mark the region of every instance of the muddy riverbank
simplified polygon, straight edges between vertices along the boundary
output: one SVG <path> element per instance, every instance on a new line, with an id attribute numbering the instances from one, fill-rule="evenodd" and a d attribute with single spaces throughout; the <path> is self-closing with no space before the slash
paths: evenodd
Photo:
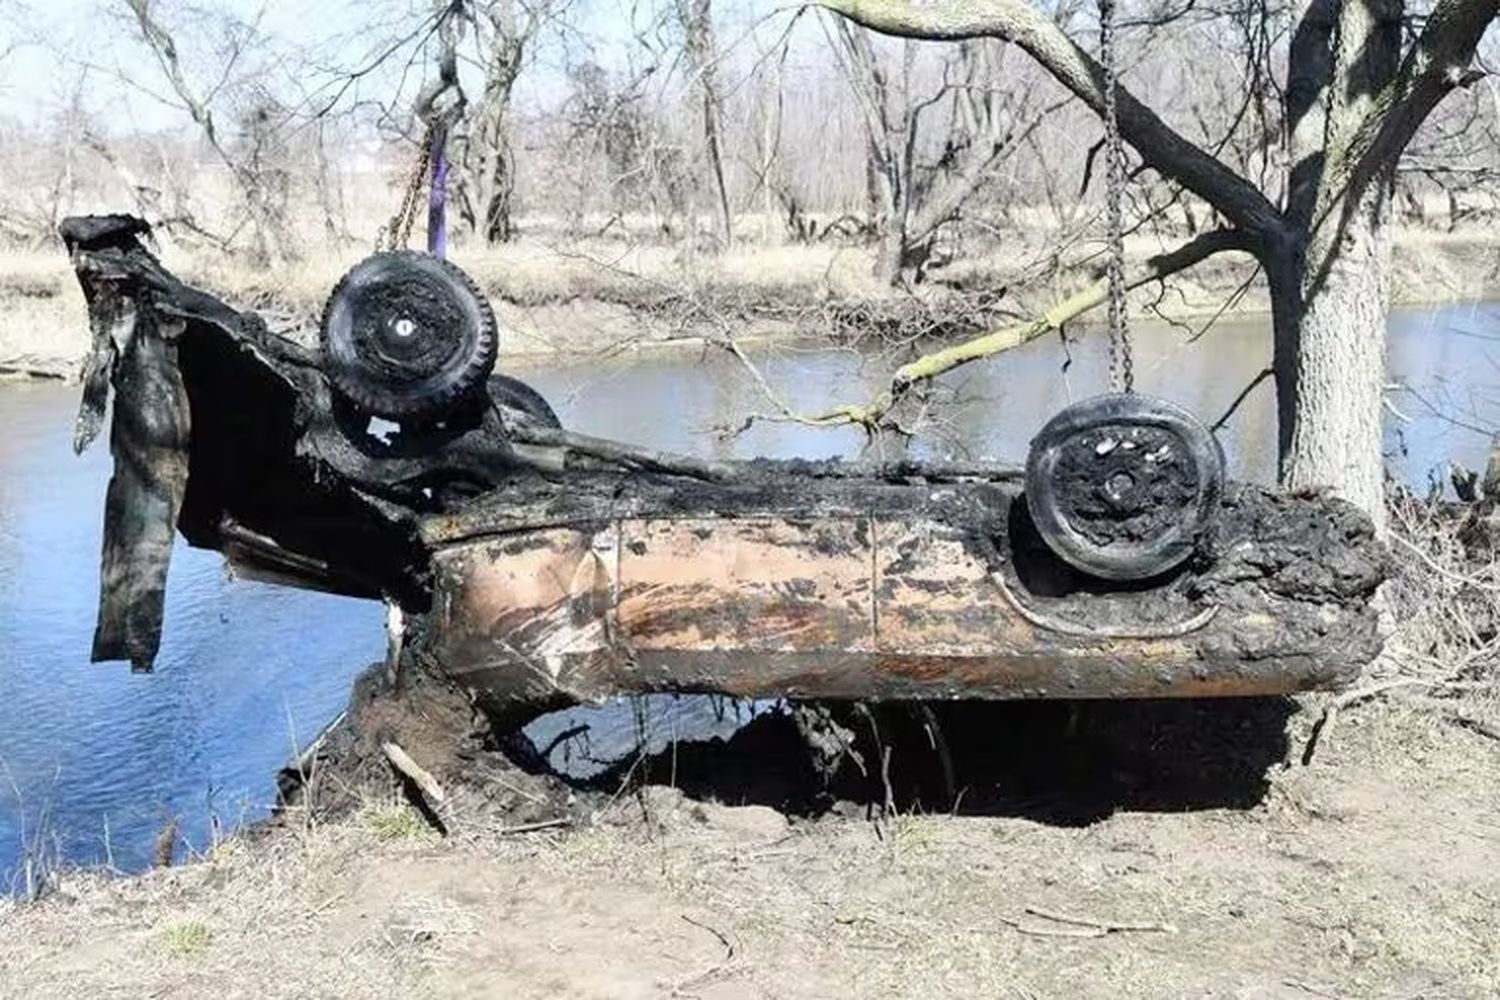
<path id="1" fill-rule="evenodd" d="M 868 251 L 863 247 L 797 246 L 744 247 L 725 254 L 686 259 L 649 248 L 603 248 L 572 253 L 524 241 L 502 250 L 454 253 L 491 297 L 504 330 L 499 350 L 510 363 L 600 357 L 640 351 L 693 350 L 730 336 L 746 344 L 856 345 L 868 352 L 923 337 L 935 342 L 967 336 L 1045 309 L 1093 279 L 1094 258 L 1082 252 L 1042 276 L 1014 270 L 1026 255 L 991 253 L 949 267 L 937 280 L 912 290 L 882 288 L 869 276 Z M 87 348 L 88 334 L 82 299 L 61 248 L 0 253 L 0 378 L 75 379 Z M 343 272 L 363 254 L 359 247 L 327 252 L 294 267 L 252 270 L 230 259 L 189 255 L 167 246 L 163 258 L 184 280 L 213 291 L 238 307 L 260 310 L 275 329 L 311 340 L 325 298 Z M 1410 231 L 1399 236 L 1392 260 L 1392 298 L 1399 305 L 1446 304 L 1500 297 L 1500 246 L 1491 233 Z M 1133 303 L 1138 321 L 1200 325 L 1211 316 L 1260 317 L 1269 308 L 1251 257 L 1230 253 L 1172 279 L 1169 292 L 1153 286 L 1138 290 Z M 1131 243 L 1131 256 L 1141 260 L 1164 247 L 1143 237 Z"/>
<path id="2" fill-rule="evenodd" d="M 70 451 L 77 387 L 39 383 L 0 388 L 0 599 L 0 686 L 0 757 L 12 777 L 0 785 L 0 871 L 11 871 L 27 845 L 40 842 L 66 862 L 142 867 L 165 814 L 181 817 L 184 840 L 196 847 L 211 838 L 213 826 L 264 816 L 274 798 L 273 772 L 343 707 L 352 677 L 384 649 L 380 606 L 227 578 L 217 554 L 179 548 L 167 598 L 164 657 L 155 676 L 137 678 L 119 665 L 88 667 L 108 453 L 99 445 L 78 459 Z M 543 391 L 569 428 L 708 458 L 854 455 L 862 444 L 858 431 L 766 422 L 729 438 L 716 433 L 766 405 L 762 388 L 725 352 L 639 352 L 602 358 L 517 361 L 511 369 Z M 1480 469 L 1489 453 L 1486 429 L 1500 425 L 1500 302 L 1393 312 L 1389 356 L 1392 375 L 1408 388 L 1393 393 L 1385 444 L 1393 472 L 1420 489 L 1453 458 Z M 918 448 L 927 455 L 1015 460 L 1048 415 L 1103 383 L 1108 369 L 1102 337 L 1063 343 L 1047 338 L 965 372 L 944 390 L 949 415 Z M 1142 390 L 1171 397 L 1212 419 L 1222 412 L 1265 362 L 1270 337 L 1263 321 L 1234 319 L 1195 345 L 1180 330 L 1142 324 L 1137 327 L 1138 375 Z M 806 350 L 764 345 L 754 355 L 767 378 L 792 405 L 810 411 L 867 395 L 886 370 L 880 357 L 847 350 Z M 1234 477 L 1269 482 L 1275 472 L 1272 398 L 1265 384 L 1248 397 L 1220 435 Z M 599 720 L 577 709 L 549 721 L 550 735 Z M 667 724 L 697 727 L 664 702 L 654 709 Z M 129 766 L 96 748 L 130 745 Z M 627 711 L 605 728 L 617 736 L 632 723 Z"/>
<path id="3" fill-rule="evenodd" d="M 721 770 L 722 805 L 701 791 L 656 786 L 603 805 L 579 826 L 520 830 L 499 822 L 459 829 L 441 840 L 396 799 L 372 799 L 342 821 L 289 828 L 255 845 L 230 840 L 195 863 L 127 880 L 79 873 L 38 905 L 0 902 L 0 993 L 44 1000 L 82 995 L 279 997 L 748 998 L 872 997 L 1210 997 L 1222 1000 L 1323 997 L 1492 997 L 1500 980 L 1500 878 L 1493 863 L 1500 837 L 1491 806 L 1500 745 L 1420 712 L 1374 704 L 1352 710 L 1311 767 L 1273 767 L 1246 801 L 1194 799 L 1141 758 L 1090 756 L 1087 728 L 1072 749 L 1043 743 L 1032 755 L 1053 757 L 1057 787 L 992 815 L 908 814 L 871 822 L 861 809 L 804 820 L 734 797 L 734 769 Z M 1086 825 L 1058 820 L 1048 809 L 1099 768 L 1107 772 L 1106 810 Z M 1301 709 L 1267 731 L 1294 755 L 1317 711 Z M 1227 732 L 1262 732 L 1241 713 Z"/>

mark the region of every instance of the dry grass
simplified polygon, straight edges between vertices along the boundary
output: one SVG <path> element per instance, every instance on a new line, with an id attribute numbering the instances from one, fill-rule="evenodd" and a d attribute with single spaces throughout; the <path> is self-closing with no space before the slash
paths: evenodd
<path id="1" fill-rule="evenodd" d="M 1100 248 L 1085 241 L 1073 242 L 1055 261 L 1047 249 L 1053 235 L 1043 228 L 970 242 L 935 282 L 912 291 L 886 289 L 871 276 L 872 246 L 854 243 L 789 244 L 745 242 L 719 254 L 682 242 L 667 244 L 644 234 L 644 223 L 600 236 L 566 237 L 547 219 L 538 219 L 517 242 L 494 249 L 457 245 L 452 255 L 492 297 L 508 330 L 501 349 L 509 355 L 608 352 L 626 345 L 733 335 L 754 339 L 955 336 L 1045 308 L 1091 281 Z M 74 371 L 88 344 L 83 306 L 61 250 L 0 253 L 0 369 L 66 376 Z M 161 249 L 165 263 L 189 283 L 214 291 L 237 305 L 262 311 L 280 330 L 309 335 L 329 291 L 343 272 L 369 251 L 369 245 L 308 242 L 303 261 L 266 268 L 249 267 L 242 258 L 200 248 L 191 251 L 168 240 Z M 1444 301 L 1482 297 L 1500 287 L 1500 257 L 1493 233 L 1410 230 L 1399 237 L 1392 283 L 1397 301 Z M 1143 288 L 1136 295 L 1135 310 L 1180 319 L 1214 313 L 1253 275 L 1253 265 L 1243 254 L 1216 259 L 1173 281 L 1170 289 Z M 1165 239 L 1141 234 L 1130 241 L 1130 255 L 1141 259 L 1166 249 Z M 1264 293 L 1254 285 L 1233 303 L 1234 312 L 1264 310 Z"/>
<path id="2" fill-rule="evenodd" d="M 64 255 L 60 251 L 54 254 L 30 253 L 0 253 L 0 378 L 9 370 L 23 374 L 70 376 L 75 372 L 90 344 L 85 307 Z"/>
<path id="3" fill-rule="evenodd" d="M 1336 722 L 1355 707 L 1373 701 L 1386 703 L 1436 726 L 1460 727 L 1500 746 L 1500 514 L 1496 514 L 1500 495 L 1459 503 L 1417 498 L 1400 489 L 1390 500 L 1391 575 L 1382 592 L 1390 632 L 1381 654 L 1353 689 L 1322 700 L 1322 712 L 1304 749 L 1303 762 L 1311 760 L 1332 737 Z"/>
<path id="4" fill-rule="evenodd" d="M 1401 497 L 1391 506 L 1395 572 L 1388 594 L 1394 616 L 1400 624 L 1387 648 L 1387 657 L 1403 674 L 1445 684 L 1500 685 L 1500 527 L 1492 510 L 1499 497 L 1473 504 L 1434 504 Z M 1469 689 L 1477 695 L 1484 693 L 1482 686 Z"/>
<path id="5" fill-rule="evenodd" d="M 1368 692 L 1426 710 L 1447 723 L 1465 726 L 1500 743 L 1500 532 L 1499 495 L 1470 503 L 1423 502 L 1402 493 L 1391 504 L 1391 543 L 1393 550 L 1393 576 L 1385 591 L 1394 628 L 1380 659 L 1371 668 L 1364 686 L 1343 697 L 1350 701 Z"/>
<path id="6" fill-rule="evenodd" d="M 426 840 L 433 836 L 432 829 L 417 811 L 404 801 L 370 802 L 360 814 L 359 822 L 366 826 L 375 837 L 381 841 Z"/>
<path id="7" fill-rule="evenodd" d="M 787 825 L 755 811 L 699 805 L 665 789 L 653 794 L 652 822 L 643 824 L 636 799 L 624 798 L 587 830 L 502 837 L 460 834 L 443 841 L 385 837 L 364 818 L 292 831 L 200 863 L 123 880 L 76 874 L 38 905 L 0 904 L 0 995 L 46 998 L 85 996 L 369 997 L 1042 997 L 1489 997 L 1500 980 L 1500 875 L 1493 863 L 1500 840 L 1492 809 L 1498 746 L 1401 704 L 1369 705 L 1348 722 L 1313 765 L 1280 771 L 1259 806 L 1180 813 L 1121 812 L 1085 828 L 1055 827 L 1026 818 L 911 816 L 886 825 L 835 819 Z M 1065 935 L 1091 925 L 1151 924 L 1159 929 Z M 1060 925 L 1032 909 L 1087 922 Z"/>

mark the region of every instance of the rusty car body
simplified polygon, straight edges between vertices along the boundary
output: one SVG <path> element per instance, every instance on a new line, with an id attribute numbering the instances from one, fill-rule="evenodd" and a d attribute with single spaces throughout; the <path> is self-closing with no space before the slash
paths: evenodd
<path id="1" fill-rule="evenodd" d="M 1024 468 L 978 464 L 693 460 L 557 428 L 527 388 L 492 378 L 473 404 L 380 441 L 332 387 L 318 351 L 269 331 L 264 323 L 176 280 L 144 246 L 145 225 L 118 215 L 70 220 L 62 229 L 89 306 L 95 348 L 85 375 L 77 445 L 83 448 L 102 426 L 112 385 L 115 474 L 108 493 L 96 659 L 127 659 L 148 670 L 157 650 L 173 528 L 195 545 L 221 550 L 240 571 L 294 585 L 383 599 L 402 610 L 408 648 L 498 711 L 530 710 L 636 692 L 718 692 L 745 697 L 869 699 L 1202 697 L 1281 693 L 1346 683 L 1380 648 L 1372 597 L 1385 572 L 1385 552 L 1360 511 L 1326 495 L 1290 495 L 1234 482 L 1212 497 L 1212 516 L 1193 537 L 1191 557 L 1146 579 L 1111 580 L 1080 571 L 1049 549 L 1027 510 Z"/>

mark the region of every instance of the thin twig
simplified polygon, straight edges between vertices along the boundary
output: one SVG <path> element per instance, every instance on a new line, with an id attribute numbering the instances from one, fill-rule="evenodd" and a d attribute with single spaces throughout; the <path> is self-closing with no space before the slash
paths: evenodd
<path id="1" fill-rule="evenodd" d="M 724 961 L 732 960 L 735 954 L 735 947 L 724 934 L 707 923 L 697 920 L 685 914 L 679 914 L 680 918 L 691 925 L 708 931 L 716 937 L 726 950 Z"/>
<path id="2" fill-rule="evenodd" d="M 1253 391 L 1257 387 L 1274 373 L 1270 367 L 1264 369 L 1258 374 L 1241 390 L 1219 418 L 1211 425 L 1210 430 L 1216 432 L 1222 428 L 1234 414 Z"/>
<path id="3" fill-rule="evenodd" d="M 686 995 L 685 991 L 699 987 L 724 972 L 732 962 L 735 956 L 735 948 L 728 938 L 714 927 L 683 914 L 679 914 L 682 920 L 696 927 L 706 930 L 715 936 L 726 950 L 725 958 L 702 972 L 689 977 L 674 986 L 670 995 L 674 997 Z"/>
<path id="4" fill-rule="evenodd" d="M 574 821 L 568 817 L 557 817 L 557 818 L 499 828 L 494 831 L 495 835 L 502 836 L 525 833 L 570 826 Z"/>
<path id="5" fill-rule="evenodd" d="M 1444 713 L 1445 719 L 1460 727 L 1492 740 L 1500 741 L 1500 728 L 1454 709 L 1450 709 Z"/>
<path id="6" fill-rule="evenodd" d="M 1177 933 L 1178 929 L 1174 925 L 1157 922 L 1127 922 L 1103 920 L 1086 917 L 1078 917 L 1061 914 L 1033 905 L 1028 905 L 1024 908 L 1026 913 L 1059 923 L 1097 929 L 1107 933 L 1122 932 L 1150 932 Z"/>
<path id="7" fill-rule="evenodd" d="M 1107 932 L 1100 929 L 1076 927 L 1051 927 L 1028 924 L 1019 919 L 1001 915 L 998 919 L 1018 932 L 1024 934 L 1041 937 L 1082 938 L 1098 938 L 1106 936 Z"/>

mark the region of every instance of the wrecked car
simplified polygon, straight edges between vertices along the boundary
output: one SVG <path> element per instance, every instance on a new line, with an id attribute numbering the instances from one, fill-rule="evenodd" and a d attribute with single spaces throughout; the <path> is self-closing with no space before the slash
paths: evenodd
<path id="1" fill-rule="evenodd" d="M 1342 500 L 1224 481 L 1223 457 L 1208 430 L 1175 405 L 1142 397 L 1104 396 L 1058 414 L 1037 437 L 1025 466 L 945 462 L 705 461 L 567 431 L 536 391 L 493 370 L 498 332 L 487 300 L 457 266 L 426 255 L 389 251 L 361 262 L 332 293 L 315 348 L 271 332 L 264 322 L 174 278 L 147 248 L 145 224 L 124 215 L 69 219 L 61 230 L 87 300 L 95 345 L 85 372 L 76 446 L 82 449 L 109 422 L 115 473 L 109 485 L 95 657 L 149 669 L 159 647 L 173 531 L 195 546 L 219 550 L 240 573 L 281 583 L 388 601 L 408 647 L 494 710 L 521 715 L 631 692 L 718 692 L 735 696 L 873 700 L 1189 697 L 1271 694 L 1340 686 L 1379 650 L 1373 595 L 1385 575 L 1385 552 L 1366 516 Z"/>

